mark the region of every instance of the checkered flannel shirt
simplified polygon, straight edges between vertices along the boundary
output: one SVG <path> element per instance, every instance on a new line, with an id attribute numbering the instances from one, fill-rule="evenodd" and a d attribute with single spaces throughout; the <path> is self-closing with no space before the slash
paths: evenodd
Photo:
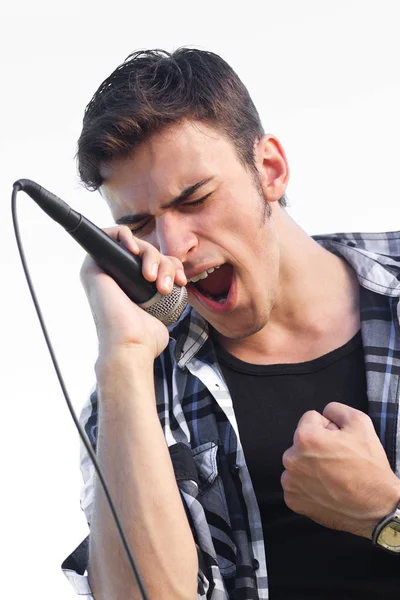
<path id="1" fill-rule="evenodd" d="M 170 345 L 155 362 L 155 386 L 159 418 L 164 432 L 182 499 L 198 550 L 199 562 L 197 600 L 261 600 L 269 598 L 265 547 L 259 510 L 241 445 L 231 398 L 217 361 L 215 351 L 208 334 L 207 322 L 194 310 L 188 308 L 176 325 L 170 328 Z M 360 234 L 361 233 L 314 236 L 324 248 L 346 260 L 356 272 L 360 283 L 361 328 L 364 351 L 370 416 L 394 471 L 400 477 L 400 428 L 398 416 L 400 393 L 400 325 L 400 232 Z M 88 538 L 64 561 L 62 568 L 78 594 L 92 598 L 87 578 L 88 542 Z M 84 450 L 80 461 L 84 484 L 80 504 L 90 525 L 94 490 L 94 468 Z M 81 421 L 92 444 L 96 448 L 97 418 L 97 397 L 95 391 L 81 413 Z"/>

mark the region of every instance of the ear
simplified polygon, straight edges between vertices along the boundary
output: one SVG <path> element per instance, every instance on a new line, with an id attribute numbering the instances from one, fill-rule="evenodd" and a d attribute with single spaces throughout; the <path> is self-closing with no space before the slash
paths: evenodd
<path id="1" fill-rule="evenodd" d="M 257 167 L 260 174 L 261 182 L 265 198 L 270 202 L 277 202 L 285 193 L 289 179 L 289 165 L 284 151 L 279 141 L 272 134 L 266 134 L 259 140 L 255 142 L 255 158 Z"/>

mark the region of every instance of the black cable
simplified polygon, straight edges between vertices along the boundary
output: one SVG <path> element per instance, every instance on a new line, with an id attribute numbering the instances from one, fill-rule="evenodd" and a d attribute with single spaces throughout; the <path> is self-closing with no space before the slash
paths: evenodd
<path id="1" fill-rule="evenodd" d="M 12 207 L 12 216 L 16 240 L 25 276 L 43 333 L 53 364 L 70 413 L 82 441 L 92 461 L 102 486 L 118 531 L 123 545 L 126 552 L 129 563 L 141 594 L 142 600 L 149 600 L 148 596 L 134 558 L 133 553 L 130 547 L 119 518 L 95 454 L 84 430 L 79 422 L 72 405 L 54 352 L 41 311 L 31 279 L 26 261 L 19 230 L 16 207 L 16 199 L 18 191 L 21 189 L 17 182 L 13 187 L 12 197 L 11 201 Z"/>

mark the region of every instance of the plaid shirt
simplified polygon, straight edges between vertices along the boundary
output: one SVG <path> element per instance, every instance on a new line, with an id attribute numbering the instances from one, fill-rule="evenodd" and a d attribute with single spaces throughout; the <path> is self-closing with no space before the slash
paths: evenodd
<path id="1" fill-rule="evenodd" d="M 155 385 L 159 418 L 166 438 L 177 481 L 198 550 L 199 559 L 198 600 L 260 600 L 268 598 L 268 583 L 264 541 L 259 511 L 240 440 L 231 398 L 216 358 L 215 350 L 208 336 L 208 325 L 194 309 L 188 308 L 177 324 L 170 328 L 170 345 L 155 362 Z M 400 425 L 398 421 L 400 360 L 400 232 L 362 234 L 358 233 L 315 236 L 316 240 L 326 249 L 345 259 L 356 271 L 360 284 L 361 327 L 365 359 L 369 413 L 394 471 L 400 477 Z M 85 571 L 88 557 L 88 537 L 61 566 L 78 594 L 92 598 Z M 94 490 L 94 469 L 87 455 L 83 450 L 81 464 L 84 481 L 81 503 L 90 524 Z M 97 397 L 94 391 L 82 412 L 81 419 L 91 443 L 96 447 L 97 415 Z"/>

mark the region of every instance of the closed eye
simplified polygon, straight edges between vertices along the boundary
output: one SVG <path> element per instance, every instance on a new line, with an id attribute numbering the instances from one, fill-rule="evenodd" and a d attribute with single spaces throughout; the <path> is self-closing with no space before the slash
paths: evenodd
<path id="1" fill-rule="evenodd" d="M 186 203 L 181 205 L 182 206 L 184 207 L 189 206 L 198 206 L 204 203 L 206 199 L 210 196 L 211 196 L 212 192 L 210 192 L 210 193 L 199 199 L 195 201 Z"/>
<path id="2" fill-rule="evenodd" d="M 136 235 L 140 233 L 148 224 L 150 220 L 149 218 L 148 220 L 147 220 L 141 224 L 136 226 L 131 226 L 130 229 L 133 235 Z"/>
<path id="3" fill-rule="evenodd" d="M 197 200 L 180 204 L 179 206 L 181 209 L 187 207 L 194 207 L 202 205 L 211 195 L 212 191 L 203 197 Z M 137 235 L 141 233 L 151 221 L 153 217 L 151 217 L 140 224 L 136 226 L 130 226 L 133 235 Z"/>

